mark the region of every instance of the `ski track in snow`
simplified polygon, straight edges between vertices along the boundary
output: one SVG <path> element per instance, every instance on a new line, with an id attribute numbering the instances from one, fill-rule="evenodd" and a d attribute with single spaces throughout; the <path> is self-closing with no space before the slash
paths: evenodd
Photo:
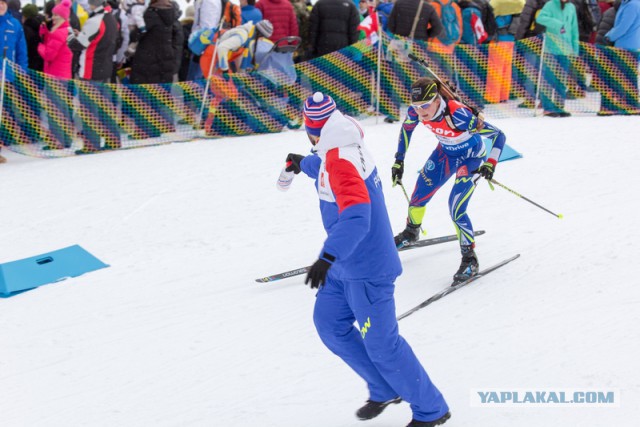
<path id="1" fill-rule="evenodd" d="M 321 344 L 311 321 L 315 293 L 303 285 L 304 275 L 269 284 L 258 284 L 253 279 L 311 264 L 317 258 L 324 236 L 311 180 L 299 174 L 286 194 L 276 191 L 275 183 L 287 152 L 307 153 L 310 147 L 303 132 L 287 133 L 205 141 L 54 160 L 31 159 L 3 151 L 10 163 L 1 166 L 3 229 L 0 262 L 9 262 L 78 243 L 111 267 L 0 301 L 0 425 L 11 427 L 52 426 L 365 426 L 352 414 L 368 397 L 363 382 Z M 475 228 L 488 231 L 476 239 L 481 268 L 520 252 L 520 259 L 400 321 L 400 329 L 449 403 L 453 416 L 446 426 L 635 426 L 640 418 L 640 291 L 635 277 L 640 233 L 633 223 L 640 204 L 636 191 L 640 180 L 633 169 L 640 161 L 637 139 L 640 123 L 637 117 L 577 117 L 566 119 L 515 119 L 494 121 L 507 133 L 507 142 L 525 158 L 498 164 L 495 179 L 566 218 L 559 220 L 498 187 L 493 191 L 482 181 L 468 209 Z M 620 408 L 471 408 L 470 389 L 585 388 L 620 390 Z M 460 261 L 456 242 L 402 252 L 404 273 L 396 281 L 396 311 L 402 313 L 447 286 Z M 402 230 L 407 208 L 403 193 L 390 185 L 390 171 L 400 126 L 363 121 L 366 138 L 379 167 L 394 233 Z M 446 204 L 452 180 L 429 203 L 424 224 L 430 238 L 454 233 Z M 415 133 L 405 164 L 406 189 L 412 191 L 414 177 L 436 144 L 421 127 Z M 379 418 L 366 422 L 366 427 L 403 426 L 412 418 L 407 403 L 391 406 Z"/>

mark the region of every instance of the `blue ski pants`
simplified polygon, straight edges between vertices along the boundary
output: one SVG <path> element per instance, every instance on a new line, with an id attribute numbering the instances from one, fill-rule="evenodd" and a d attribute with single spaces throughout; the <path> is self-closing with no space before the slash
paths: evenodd
<path id="1" fill-rule="evenodd" d="M 448 411 L 448 407 L 442 395 L 432 382 L 409 345 L 399 333 L 395 310 L 393 279 L 373 281 L 357 280 L 336 280 L 329 275 L 324 285 L 318 292 L 314 310 L 314 322 L 319 335 L 324 344 L 344 361 L 367 383 L 371 401 L 387 401 L 398 396 L 410 403 L 414 419 L 422 421 L 432 421 L 438 419 Z M 360 330 L 353 324 L 357 320 Z"/>
<path id="2" fill-rule="evenodd" d="M 425 206 L 454 173 L 456 174 L 455 182 L 449 197 L 449 205 L 450 215 L 454 223 L 461 245 L 473 245 L 475 241 L 473 227 L 467 212 L 467 207 L 476 186 L 472 172 L 476 170 L 483 164 L 486 155 L 483 141 L 479 141 L 477 145 L 461 156 L 454 156 L 447 154 L 439 143 L 420 172 L 409 206 L 410 215 L 416 223 L 421 223 L 424 212 L 420 214 L 412 214 L 411 211 Z M 481 138 L 477 134 L 473 138 Z"/>

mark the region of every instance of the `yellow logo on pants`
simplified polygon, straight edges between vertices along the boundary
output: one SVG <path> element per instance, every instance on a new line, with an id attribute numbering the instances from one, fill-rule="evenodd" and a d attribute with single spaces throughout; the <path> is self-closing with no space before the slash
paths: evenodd
<path id="1" fill-rule="evenodd" d="M 368 316 L 367 320 L 361 328 L 360 330 L 362 338 L 365 339 L 366 333 L 367 335 L 368 330 L 371 326 L 371 322 L 369 317 Z"/>

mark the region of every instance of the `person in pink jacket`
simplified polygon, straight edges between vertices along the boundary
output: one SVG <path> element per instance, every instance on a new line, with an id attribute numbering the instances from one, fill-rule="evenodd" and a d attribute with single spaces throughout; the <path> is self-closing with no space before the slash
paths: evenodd
<path id="1" fill-rule="evenodd" d="M 49 30 L 44 22 L 40 28 L 40 35 L 43 41 L 38 47 L 38 52 L 44 60 L 44 73 L 53 76 L 66 79 L 72 78 L 72 59 L 73 55 L 66 42 L 68 35 L 70 9 L 71 5 L 70 0 L 64 0 L 52 9 L 52 26 Z"/>
<path id="2" fill-rule="evenodd" d="M 52 17 L 50 30 L 43 22 L 40 28 L 40 35 L 43 41 L 38 46 L 38 52 L 44 61 L 44 73 L 55 78 L 45 80 L 45 95 L 49 100 L 47 112 L 48 131 L 44 127 L 42 138 L 45 143 L 44 149 L 62 149 L 71 147 L 76 130 L 73 121 L 73 114 L 71 108 L 73 96 L 72 65 L 73 54 L 67 44 L 67 39 L 70 27 L 68 22 L 71 4 L 70 0 L 64 0 L 52 9 Z"/>

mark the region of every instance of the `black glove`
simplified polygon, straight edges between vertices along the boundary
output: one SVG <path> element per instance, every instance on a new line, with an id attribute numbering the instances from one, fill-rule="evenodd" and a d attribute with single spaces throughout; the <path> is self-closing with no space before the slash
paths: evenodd
<path id="1" fill-rule="evenodd" d="M 391 175 L 392 173 L 392 180 L 393 186 L 400 184 L 402 185 L 402 180 L 404 169 L 404 164 L 403 160 L 397 160 L 397 158 L 392 168 Z"/>
<path id="2" fill-rule="evenodd" d="M 323 259 L 318 259 L 310 268 L 307 275 L 305 280 L 305 284 L 311 282 L 310 285 L 311 288 L 318 288 L 324 284 L 326 280 L 326 276 L 328 271 L 332 264 L 327 261 Z"/>
<path id="3" fill-rule="evenodd" d="M 286 171 L 289 172 L 293 171 L 295 175 L 296 174 L 299 174 L 301 171 L 300 163 L 304 157 L 304 156 L 296 154 L 291 153 L 287 155 L 286 162 Z"/>
<path id="4" fill-rule="evenodd" d="M 497 163 L 494 159 L 489 159 L 481 165 L 476 171 L 473 171 L 473 173 L 477 173 L 481 175 L 483 177 L 488 180 L 491 180 L 495 171 L 496 163 Z"/>

